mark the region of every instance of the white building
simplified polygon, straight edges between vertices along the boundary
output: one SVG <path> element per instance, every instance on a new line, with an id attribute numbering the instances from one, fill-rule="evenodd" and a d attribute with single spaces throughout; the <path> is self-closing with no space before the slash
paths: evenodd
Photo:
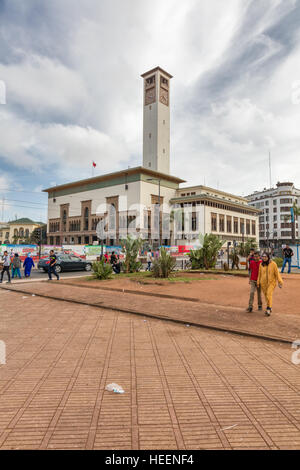
<path id="1" fill-rule="evenodd" d="M 261 247 L 265 247 L 272 245 L 276 248 L 281 248 L 282 244 L 291 243 L 294 239 L 299 239 L 299 218 L 295 218 L 295 226 L 293 227 L 291 216 L 291 209 L 294 204 L 300 206 L 300 190 L 295 188 L 294 184 L 290 182 L 278 182 L 275 188 L 265 189 L 262 191 L 257 191 L 247 197 L 249 204 L 261 211 L 259 218 L 259 235 Z M 296 231 L 293 238 L 293 229 Z"/>
<path id="2" fill-rule="evenodd" d="M 170 174 L 170 83 L 171 75 L 158 67 L 142 75 L 144 84 L 143 166 L 53 187 L 45 190 L 48 194 L 48 244 L 88 244 L 98 241 L 96 229 L 100 221 L 106 231 L 102 238 L 110 245 L 118 244 L 119 240 L 125 237 L 127 233 L 138 234 L 154 243 L 171 244 L 185 244 L 197 241 L 200 233 L 215 233 L 227 241 L 242 241 L 252 237 L 258 240 L 258 209 L 249 206 L 247 199 L 203 186 L 180 188 L 180 184 L 186 182 Z"/>

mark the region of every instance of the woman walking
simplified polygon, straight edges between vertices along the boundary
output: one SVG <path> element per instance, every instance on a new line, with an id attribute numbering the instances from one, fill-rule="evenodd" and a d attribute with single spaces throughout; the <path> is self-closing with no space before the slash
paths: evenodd
<path id="1" fill-rule="evenodd" d="M 275 288 L 277 283 L 280 288 L 282 287 L 283 283 L 281 276 L 279 273 L 278 268 L 276 263 L 270 259 L 270 255 L 265 252 L 262 256 L 262 262 L 260 266 L 259 271 L 258 277 L 257 286 L 261 288 L 263 292 L 267 302 L 267 308 L 265 314 L 268 316 L 270 316 L 272 312 L 272 304 L 273 292 Z"/>
<path id="2" fill-rule="evenodd" d="M 17 277 L 18 275 L 19 279 L 21 279 L 21 275 L 20 271 L 21 265 L 21 261 L 19 256 L 16 252 L 12 261 L 12 278 Z"/>
<path id="3" fill-rule="evenodd" d="M 28 254 L 24 261 L 23 265 L 25 277 L 28 278 L 29 278 L 31 274 L 31 270 L 35 265 L 33 260 L 30 256 L 30 254 Z"/>

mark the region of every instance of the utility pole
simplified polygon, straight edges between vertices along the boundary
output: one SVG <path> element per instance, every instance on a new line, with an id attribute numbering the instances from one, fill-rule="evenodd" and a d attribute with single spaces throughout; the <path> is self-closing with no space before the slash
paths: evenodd
<path id="1" fill-rule="evenodd" d="M 269 150 L 269 174 L 270 188 L 272 187 L 272 180 L 271 165 L 271 153 Z"/>
<path id="2" fill-rule="evenodd" d="M 5 202 L 5 198 L 3 195 L 2 200 L 2 222 L 4 222 L 4 208 Z"/>

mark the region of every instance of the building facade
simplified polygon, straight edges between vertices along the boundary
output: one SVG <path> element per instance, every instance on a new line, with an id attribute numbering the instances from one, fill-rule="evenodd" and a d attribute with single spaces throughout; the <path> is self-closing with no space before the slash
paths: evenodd
<path id="1" fill-rule="evenodd" d="M 244 241 L 248 238 L 258 239 L 258 210 L 248 204 L 249 201 L 244 198 L 203 186 L 180 188 L 180 184 L 185 183 L 181 178 L 170 175 L 170 81 L 172 76 L 158 66 L 142 75 L 144 80 L 143 117 L 143 166 L 49 188 L 45 190 L 48 194 L 48 217 L 47 240 L 49 244 L 89 244 L 98 243 L 100 239 L 107 244 L 114 245 L 129 234 L 137 234 L 146 240 L 167 245 L 192 243 L 197 241 L 200 233 L 214 233 L 226 241 Z"/>
<path id="2" fill-rule="evenodd" d="M 293 228 L 291 213 L 294 204 L 300 207 L 300 190 L 296 188 L 292 182 L 278 182 L 275 188 L 265 189 L 262 191 L 257 191 L 247 197 L 250 205 L 260 210 L 259 221 L 259 233 L 260 243 L 262 248 L 272 246 L 275 248 L 280 248 L 285 244 L 294 242 L 293 238 L 299 240 L 299 217 L 295 219 L 295 224 Z"/>
<path id="3" fill-rule="evenodd" d="M 183 221 L 177 219 L 175 223 L 178 229 L 175 233 L 175 244 L 181 244 L 183 240 L 188 240 L 193 243 L 196 242 L 199 233 L 212 233 L 217 235 L 223 240 L 227 242 L 244 242 L 250 239 L 254 239 L 258 244 L 258 215 L 259 211 L 255 208 L 249 206 L 248 199 L 204 186 L 192 186 L 176 190 L 176 196 L 169 202 L 173 205 L 171 206 L 183 209 L 187 208 Z M 186 230 L 180 230 L 181 227 Z"/>

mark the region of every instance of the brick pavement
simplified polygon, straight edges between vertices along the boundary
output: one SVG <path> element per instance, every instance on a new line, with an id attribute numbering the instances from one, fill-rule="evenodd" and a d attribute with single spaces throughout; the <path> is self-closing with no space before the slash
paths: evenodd
<path id="1" fill-rule="evenodd" d="M 245 334 L 256 335 L 262 337 L 278 338 L 279 340 L 292 342 L 300 337 L 300 315 L 275 313 L 268 319 L 262 312 L 246 313 L 244 308 L 200 302 L 193 302 L 184 300 L 170 299 L 130 293 L 123 293 L 85 287 L 67 285 L 53 280 L 52 283 L 40 282 L 42 283 L 14 284 L 9 288 L 21 292 L 49 296 L 54 298 L 80 302 L 103 307 L 122 310 L 126 312 L 133 312 L 156 316 L 162 318 L 179 320 L 189 324 L 194 324 L 222 329 L 226 331 L 235 331 Z"/>
<path id="2" fill-rule="evenodd" d="M 0 366 L 0 449 L 292 449 L 300 447 L 300 380 L 299 367 L 292 364 L 290 347 L 276 343 L 176 324 L 129 314 L 6 291 L 0 289 L 0 338 L 7 344 L 7 364 Z M 105 391 L 105 385 L 117 381 L 125 390 L 124 396 Z"/>

